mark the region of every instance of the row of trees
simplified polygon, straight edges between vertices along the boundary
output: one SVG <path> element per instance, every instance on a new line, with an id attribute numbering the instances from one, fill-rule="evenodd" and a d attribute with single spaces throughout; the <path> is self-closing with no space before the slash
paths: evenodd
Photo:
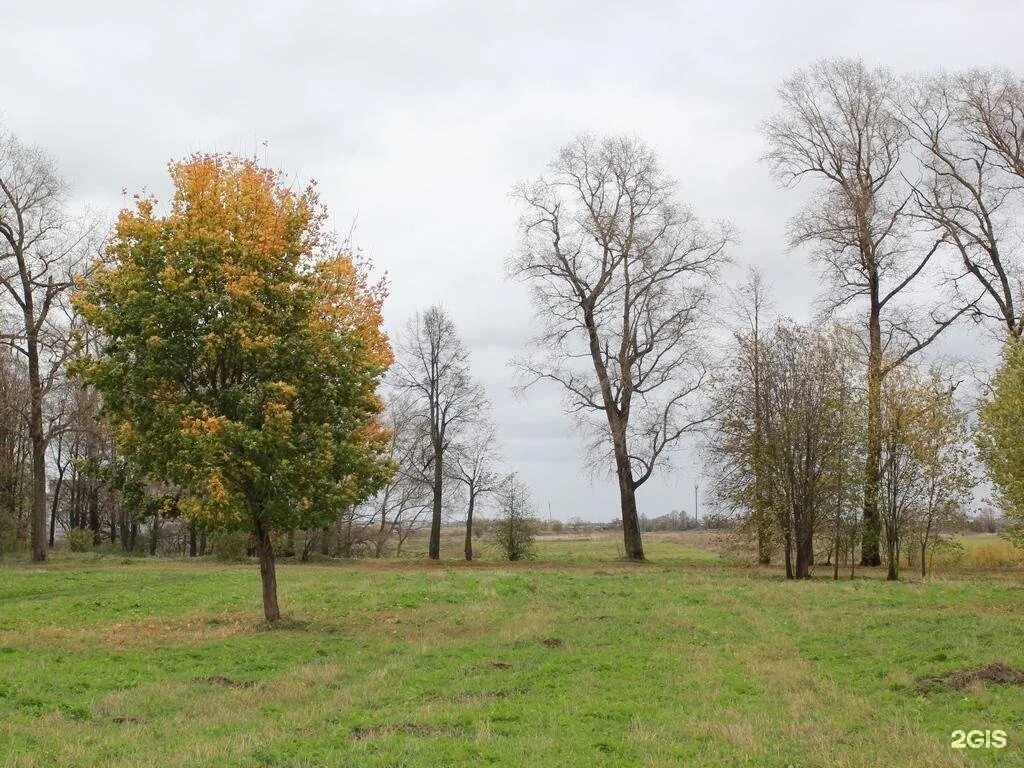
<path id="1" fill-rule="evenodd" d="M 852 60 L 823 61 L 786 80 L 779 89 L 781 108 L 763 124 L 769 166 L 783 185 L 812 180 L 815 192 L 790 225 L 790 246 L 809 248 L 826 279 L 817 331 L 836 319 L 852 320 L 855 354 L 793 329 L 779 350 L 825 345 L 819 359 L 821 371 L 842 360 L 859 379 L 847 383 L 851 399 L 858 384 L 863 389 L 863 411 L 853 421 L 858 430 L 821 437 L 826 442 L 842 438 L 844 457 L 860 456 L 860 479 L 846 478 L 842 494 L 859 497 L 860 563 L 876 567 L 887 553 L 892 576 L 899 537 L 894 533 L 893 466 L 889 410 L 905 380 L 923 377 L 914 361 L 947 329 L 961 318 L 972 318 L 1000 336 L 1021 337 L 1024 294 L 1017 224 L 1024 179 L 1024 84 L 1010 73 L 979 71 L 904 79 Z M 545 176 L 516 188 L 523 207 L 521 252 L 510 261 L 510 273 L 532 285 L 543 332 L 536 340 L 536 354 L 522 362 L 526 387 L 542 380 L 557 383 L 565 394 L 566 407 L 591 437 L 592 458 L 612 468 L 618 481 L 625 548 L 630 559 L 644 559 L 635 495 L 684 436 L 721 422 L 722 412 L 707 406 L 714 318 L 710 287 L 717 278 L 732 234 L 728 225 L 706 226 L 675 198 L 674 186 L 649 149 L 635 139 L 582 139 L 564 148 Z M 801 576 L 813 555 L 808 539 L 813 523 L 796 514 L 792 557 Z M 829 383 L 812 376 L 795 395 L 811 398 Z M 767 393 L 757 392 L 758 430 Z"/>
<path id="2" fill-rule="evenodd" d="M 439 557 L 442 512 L 464 498 L 467 521 L 464 556 L 473 558 L 473 513 L 488 495 L 522 485 L 513 477 L 499 477 L 495 436 L 483 390 L 470 376 L 466 349 L 446 313 L 436 306 L 410 320 L 395 368 L 390 343 L 380 327 L 385 285 L 370 281 L 370 265 L 333 241 L 324 228 L 326 214 L 313 186 L 293 192 L 276 173 L 234 156 L 201 155 L 169 166 L 174 190 L 168 214 L 159 215 L 153 198 L 137 197 L 101 250 L 92 252 L 83 227 L 62 212 L 63 187 L 44 155 L 4 136 L 0 228 L 10 251 L 3 260 L 3 286 L 22 315 L 5 319 L 0 381 L 5 396 L 0 421 L 0 480 L 2 484 L 0 544 L 17 547 L 29 534 L 34 559 L 45 559 L 59 526 L 134 550 L 142 521 L 154 554 L 162 521 L 180 517 L 193 555 L 206 548 L 206 534 L 241 529 L 250 532 L 262 567 L 266 617 L 278 617 L 274 550 L 283 535 L 293 551 L 296 530 L 304 532 L 304 555 L 313 545 L 348 553 L 369 540 L 378 556 L 419 528 L 425 510 L 430 513 L 430 556 Z M 517 492 L 513 508 L 522 510 L 524 493 Z"/>
<path id="3" fill-rule="evenodd" d="M 868 389 L 857 330 L 845 324 L 802 325 L 786 320 L 767 321 L 764 315 L 766 302 L 762 278 L 754 271 L 740 294 L 747 324 L 736 332 L 727 365 L 720 368 L 711 387 L 715 424 L 707 450 L 718 500 L 744 522 L 744 528 L 756 538 L 759 563 L 767 564 L 781 545 L 787 578 L 806 578 L 817 561 L 829 563 L 837 579 L 841 560 L 853 565 L 864 523 L 860 484 L 867 447 L 865 414 Z M 889 578 L 897 579 L 902 555 L 909 561 L 917 559 L 923 572 L 940 535 L 958 528 L 973 484 L 966 415 L 953 398 L 955 388 L 937 368 L 925 369 L 907 362 L 891 375 L 882 394 L 879 435 L 881 442 L 878 510 Z"/>
<path id="4" fill-rule="evenodd" d="M 1017 214 L 1024 177 L 1024 86 L 1008 72 L 977 72 L 905 80 L 851 61 L 824 61 L 782 83 L 780 111 L 763 124 L 772 171 L 786 184 L 816 178 L 815 195 L 791 224 L 791 246 L 809 246 L 829 280 L 820 320 L 808 328 L 779 320 L 761 328 L 761 287 L 748 285 L 747 321 L 723 370 L 713 342 L 722 308 L 714 294 L 733 234 L 729 224 L 705 224 L 680 201 L 651 149 L 633 138 L 579 139 L 564 147 L 543 177 L 515 187 L 522 208 L 520 245 L 507 270 L 533 290 L 541 332 L 520 367 L 523 387 L 555 382 L 587 437 L 591 460 L 616 476 L 626 557 L 644 559 L 636 492 L 665 465 L 684 437 L 716 427 L 714 457 L 722 482 L 719 494 L 754 522 L 764 559 L 780 543 L 793 576 L 805 576 L 828 529 L 827 558 L 879 565 L 884 553 L 893 577 L 908 535 L 928 546 L 936 522 L 949 517 L 964 483 L 959 449 L 934 437 L 963 436 L 963 418 L 942 375 L 922 367 L 917 358 L 949 325 L 967 316 L 1014 340 L 1024 332 Z M 274 537 L 302 530 L 322 547 L 367 545 L 380 555 L 429 522 L 429 557 L 438 558 L 445 510 L 464 509 L 466 558 L 473 558 L 473 520 L 482 502 L 499 499 L 507 511 L 524 506 L 519 482 L 501 471 L 486 395 L 470 374 L 468 353 L 450 318 L 436 306 L 414 316 L 393 347 L 380 327 L 385 285 L 372 281 L 370 264 L 330 237 L 314 185 L 296 192 L 276 173 L 232 156 L 200 155 L 169 166 L 175 192 L 164 215 L 151 197 L 138 197 L 99 248 L 95 228 L 67 214 L 65 187 L 45 154 L 0 135 L 0 274 L 5 352 L 0 364 L 4 403 L 0 418 L 0 535 L 16 545 L 27 525 L 34 559 L 44 559 L 56 525 L 82 529 L 134 549 L 140 520 L 148 519 L 152 547 L 160 520 L 181 514 L 194 536 L 237 528 L 252 532 L 260 558 L 267 618 L 276 618 Z M 1010 349 L 983 416 L 983 453 L 1004 502 L 1014 511 L 1016 467 L 1011 448 L 1016 358 Z"/>

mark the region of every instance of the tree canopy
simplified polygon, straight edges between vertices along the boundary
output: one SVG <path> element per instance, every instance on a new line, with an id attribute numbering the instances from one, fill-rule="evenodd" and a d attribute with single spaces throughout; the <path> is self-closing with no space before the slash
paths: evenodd
<path id="1" fill-rule="evenodd" d="M 386 287 L 369 282 L 368 266 L 337 246 L 324 230 L 325 213 L 312 186 L 298 193 L 286 186 L 278 173 L 232 155 L 197 155 L 169 167 L 175 191 L 167 215 L 158 215 L 156 199 L 139 196 L 133 209 L 121 212 L 111 244 L 77 297 L 77 308 L 104 337 L 98 353 L 77 363 L 84 379 L 102 393 L 104 413 L 125 453 L 148 479 L 180 488 L 184 514 L 214 529 L 250 529 L 260 542 L 261 562 L 274 559 L 270 535 L 275 530 L 315 527 L 377 489 L 388 478 L 387 435 L 378 418 L 382 405 L 375 391 L 393 356 L 379 314 Z M 264 594 L 268 620 L 277 618 L 276 595 L 270 607 Z"/>

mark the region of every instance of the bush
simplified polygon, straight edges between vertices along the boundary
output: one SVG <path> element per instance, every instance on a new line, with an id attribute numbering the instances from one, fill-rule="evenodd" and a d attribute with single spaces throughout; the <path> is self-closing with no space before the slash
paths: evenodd
<path id="1" fill-rule="evenodd" d="M 534 538 L 538 523 L 526 488 L 514 473 L 506 478 L 499 491 L 500 517 L 490 523 L 489 528 L 494 538 L 494 542 L 507 560 L 514 561 L 529 559 L 534 556 Z"/>
<path id="2" fill-rule="evenodd" d="M 239 531 L 217 533 L 212 542 L 213 553 L 218 560 L 229 562 L 246 560 L 248 556 L 251 536 L 248 532 Z"/>
<path id="3" fill-rule="evenodd" d="M 88 529 L 79 529 L 75 528 L 68 532 L 67 537 L 67 542 L 69 551 L 74 552 L 89 552 L 93 550 L 93 532 Z"/>

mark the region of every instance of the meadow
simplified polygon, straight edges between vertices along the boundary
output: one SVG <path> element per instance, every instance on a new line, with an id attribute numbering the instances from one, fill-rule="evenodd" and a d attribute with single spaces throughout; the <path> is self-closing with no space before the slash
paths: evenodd
<path id="1" fill-rule="evenodd" d="M 401 560 L 283 563 L 278 572 L 284 620 L 272 628 L 262 620 L 256 565 L 90 554 L 57 556 L 42 566 L 12 559 L 0 565 L 0 765 L 9 768 L 64 766 L 651 766 L 917 766 L 1024 765 L 1024 686 L 942 677 L 997 662 L 1024 668 L 1024 579 L 1018 569 L 948 571 L 930 579 L 887 583 L 874 574 L 833 583 L 821 569 L 812 581 L 786 583 L 775 568 L 745 567 L 716 551 L 706 538 L 669 534 L 647 536 L 650 563 L 621 563 L 614 533 L 584 538 L 554 537 L 540 541 L 538 560 L 526 563 Z M 1002 729 L 1008 734 L 1006 748 L 951 749 L 951 733 L 958 729 Z"/>

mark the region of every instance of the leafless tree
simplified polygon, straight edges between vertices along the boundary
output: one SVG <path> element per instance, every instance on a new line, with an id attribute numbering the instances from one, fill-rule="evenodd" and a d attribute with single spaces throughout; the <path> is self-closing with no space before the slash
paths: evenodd
<path id="1" fill-rule="evenodd" d="M 707 419 L 696 410 L 696 397 L 708 374 L 705 332 L 710 300 L 708 285 L 724 259 L 730 234 L 728 226 L 705 227 L 690 210 L 675 201 L 675 183 L 663 173 L 652 150 L 634 138 L 579 138 L 562 149 L 546 177 L 517 187 L 515 194 L 523 206 L 521 251 L 510 261 L 509 273 L 531 283 L 542 331 L 534 341 L 536 355 L 520 362 L 527 387 L 539 381 L 552 381 L 563 389 L 567 409 L 598 435 L 618 479 L 626 556 L 636 561 L 644 558 L 635 495 L 682 437 L 700 427 Z"/>
<path id="2" fill-rule="evenodd" d="M 430 450 L 420 471 L 428 474 L 432 493 L 429 555 L 431 559 L 439 559 L 447 460 L 451 454 L 453 442 L 460 432 L 469 428 L 488 406 L 481 386 L 472 378 L 469 368 L 469 355 L 451 319 L 441 307 L 433 306 L 411 318 L 396 346 L 397 352 L 391 383 L 411 400 L 418 424 L 428 436 Z"/>
<path id="3" fill-rule="evenodd" d="M 65 327 L 53 320 L 57 308 L 72 285 L 82 248 L 85 232 L 68 214 L 65 207 L 65 185 L 58 175 L 52 160 L 39 150 L 25 145 L 10 133 L 0 131 L 0 289 L 15 306 L 14 313 L 18 320 L 17 331 L 6 341 L 26 358 L 30 396 L 29 426 L 32 448 L 32 558 L 38 562 L 47 558 L 46 451 L 47 438 L 44 417 L 44 400 L 52 380 L 51 372 L 58 371 L 69 353 Z"/>
<path id="4" fill-rule="evenodd" d="M 463 484 L 466 498 L 466 524 L 464 550 L 465 559 L 470 562 L 473 558 L 473 548 L 472 544 L 474 515 L 481 499 L 485 496 L 498 490 L 501 478 L 496 466 L 498 459 L 497 442 L 493 426 L 482 413 L 477 422 L 457 440 L 452 458 L 448 464 L 451 478 Z"/>
<path id="5" fill-rule="evenodd" d="M 902 113 L 916 145 L 924 174 L 914 189 L 920 218 L 933 226 L 956 256 L 959 268 L 950 281 L 959 302 L 972 306 L 979 317 L 995 321 L 1005 331 L 1018 338 L 1024 335 L 1024 256 L 1020 249 L 1021 188 L 1024 181 L 1024 82 L 1009 73 L 996 71 L 973 71 L 953 76 L 941 74 L 912 81 L 903 92 Z M 976 296 L 980 287 L 982 302 Z"/>
<path id="6" fill-rule="evenodd" d="M 412 531 L 421 527 L 424 513 L 431 508 L 432 497 L 431 486 L 423 470 L 429 463 L 430 447 L 429 436 L 423 429 L 409 398 L 399 395 L 388 398 L 383 421 L 391 433 L 389 458 L 396 468 L 392 480 L 373 497 L 365 502 L 357 512 L 365 519 L 362 538 L 372 543 L 374 557 L 382 557 L 389 541 L 397 537 L 400 544 Z"/>
<path id="7" fill-rule="evenodd" d="M 784 81 L 779 90 L 783 109 L 763 124 L 769 147 L 766 157 L 778 179 L 792 185 L 809 176 L 822 184 L 806 207 L 791 223 L 791 246 L 811 245 L 833 287 L 825 306 L 829 314 L 861 300 L 865 303 L 868 398 L 867 443 L 863 488 L 864 514 L 862 557 L 865 565 L 880 565 L 878 501 L 881 446 L 879 425 L 882 389 L 885 375 L 927 346 L 968 308 L 942 313 L 937 309 L 926 311 L 908 303 L 945 237 L 940 233 L 924 241 L 915 236 L 912 213 L 914 195 L 901 176 L 901 162 L 910 136 L 893 102 L 898 85 L 888 70 L 870 70 L 857 60 L 822 61 Z"/>

